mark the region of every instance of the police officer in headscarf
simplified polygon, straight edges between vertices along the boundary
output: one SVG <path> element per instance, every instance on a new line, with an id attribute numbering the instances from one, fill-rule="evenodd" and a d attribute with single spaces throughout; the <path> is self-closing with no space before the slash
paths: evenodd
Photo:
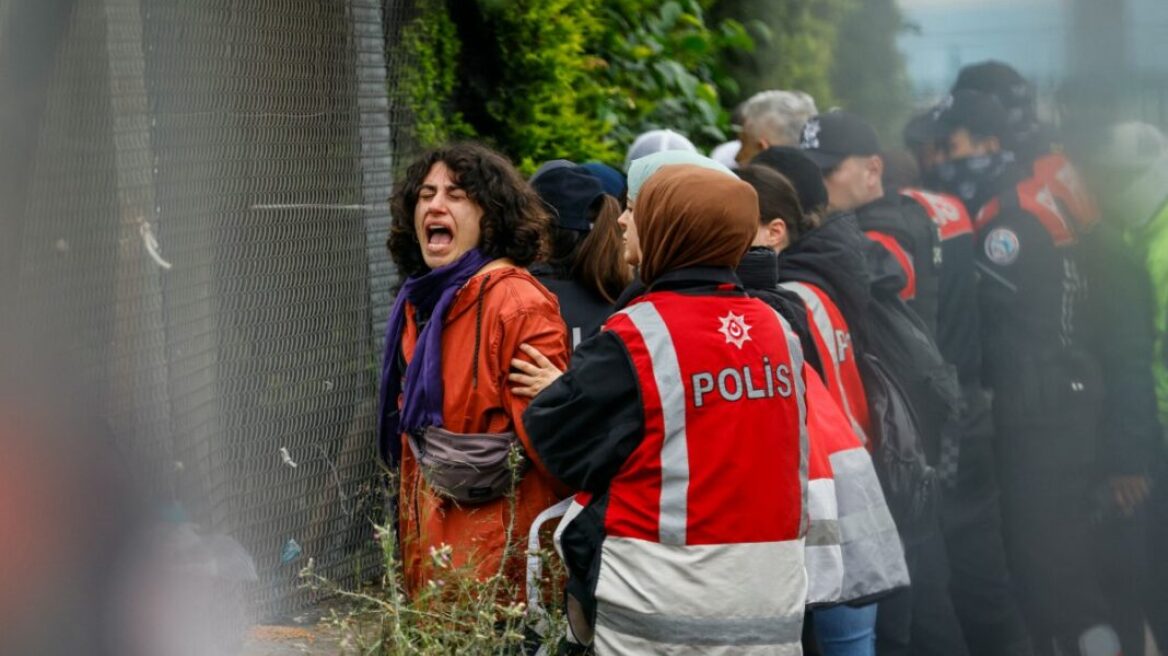
<path id="1" fill-rule="evenodd" d="M 595 646 L 597 653 L 704 653 L 715 649 L 747 654 L 798 652 L 806 590 L 802 543 L 807 449 L 802 351 L 798 338 L 776 311 L 745 293 L 732 271 L 758 231 L 758 200 L 751 186 L 733 177 L 695 165 L 662 166 L 638 191 L 635 210 L 636 250 L 647 291 L 610 319 L 600 334 L 580 345 L 567 372 L 534 399 L 524 425 L 535 435 L 540 459 L 565 483 L 582 491 L 558 530 L 558 545 L 568 568 L 568 615 L 572 640 Z M 519 384 L 531 383 L 521 374 L 511 376 Z"/>

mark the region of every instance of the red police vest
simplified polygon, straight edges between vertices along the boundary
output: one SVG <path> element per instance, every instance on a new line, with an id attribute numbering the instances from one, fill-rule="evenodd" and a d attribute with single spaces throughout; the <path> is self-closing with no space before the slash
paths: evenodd
<path id="1" fill-rule="evenodd" d="M 933 193 L 913 188 L 900 189 L 901 194 L 911 198 L 923 207 L 938 227 L 941 241 L 946 241 L 962 235 L 971 234 L 973 230 L 973 226 L 967 210 L 960 200 L 950 195 Z"/>
<path id="2" fill-rule="evenodd" d="M 806 567 L 808 574 L 808 605 L 837 603 L 866 598 L 908 585 L 909 578 L 899 537 L 870 456 L 845 415 L 815 371 L 808 366 L 806 376 L 810 460 L 807 498 L 809 525 L 806 541 Z"/>
<path id="3" fill-rule="evenodd" d="M 733 295 L 697 295 L 663 291 L 650 293 L 610 318 L 604 327 L 623 341 L 636 371 L 644 410 L 644 437 L 609 485 L 600 571 L 596 588 L 597 610 L 596 641 L 597 653 L 656 653 L 662 642 L 706 648 L 725 646 L 766 653 L 799 645 L 806 586 L 803 546 L 808 457 L 803 360 L 798 337 L 775 311 L 757 299 Z"/>
<path id="4" fill-rule="evenodd" d="M 849 329 L 840 311 L 827 294 L 816 286 L 806 282 L 783 282 L 781 286 L 798 294 L 804 302 L 820 360 L 824 364 L 826 385 L 833 398 L 849 419 L 858 437 L 867 445 L 871 427 L 865 391 L 858 367 Z"/>
<path id="5" fill-rule="evenodd" d="M 1013 197 L 1008 200 L 1036 218 L 1051 237 L 1055 247 L 1064 247 L 1076 244 L 1078 232 L 1091 230 L 1100 219 L 1099 211 L 1087 192 L 1076 170 L 1062 154 L 1052 153 L 1037 159 L 1032 166 L 1032 175 L 1016 185 Z M 1002 197 L 998 196 L 986 203 L 977 214 L 975 226 L 979 232 L 1000 213 L 1002 208 Z"/>

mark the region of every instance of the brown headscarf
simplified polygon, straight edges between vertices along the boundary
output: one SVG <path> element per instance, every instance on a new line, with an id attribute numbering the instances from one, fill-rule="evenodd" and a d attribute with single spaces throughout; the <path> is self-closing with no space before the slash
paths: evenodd
<path id="1" fill-rule="evenodd" d="M 693 165 L 672 165 L 659 168 L 644 185 L 636 201 L 634 218 L 642 252 L 640 273 L 644 283 L 651 284 L 657 277 L 671 270 L 698 265 L 735 267 L 751 244 L 758 230 L 758 196 L 749 184 L 725 173 Z"/>

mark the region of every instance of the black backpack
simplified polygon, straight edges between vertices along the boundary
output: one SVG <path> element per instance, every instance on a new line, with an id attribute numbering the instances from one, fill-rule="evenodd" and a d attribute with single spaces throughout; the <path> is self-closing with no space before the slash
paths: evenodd
<path id="1" fill-rule="evenodd" d="M 889 509 L 902 535 L 911 535 L 919 532 L 917 527 L 925 527 L 936 504 L 937 478 L 935 469 L 929 465 L 925 457 L 918 421 L 906 394 L 879 358 L 865 353 L 858 361 L 860 374 L 863 380 L 871 418 L 873 461 Z"/>
<path id="2" fill-rule="evenodd" d="M 961 432 L 962 396 L 955 369 L 945 361 L 920 319 L 898 297 L 872 296 L 865 315 L 863 351 L 859 363 L 873 421 L 874 463 L 881 479 L 890 509 L 903 532 L 930 512 L 934 504 L 938 484 L 951 482 L 956 473 L 957 447 Z"/>

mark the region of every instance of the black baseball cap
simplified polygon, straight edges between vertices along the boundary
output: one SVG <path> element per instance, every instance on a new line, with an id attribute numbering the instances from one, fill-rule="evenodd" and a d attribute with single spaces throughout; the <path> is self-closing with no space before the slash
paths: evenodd
<path id="1" fill-rule="evenodd" d="M 580 232 L 589 232 L 592 227 L 590 220 L 592 207 L 605 193 L 601 182 L 584 167 L 569 163 L 541 169 L 529 182 L 551 212 L 557 226 Z"/>
<path id="2" fill-rule="evenodd" d="M 751 160 L 751 164 L 758 164 L 769 167 L 787 178 L 795 189 L 801 205 L 806 213 L 825 207 L 828 201 L 828 195 L 820 168 L 800 149 L 787 146 L 772 146 L 762 151 Z"/>
<path id="3" fill-rule="evenodd" d="M 1035 98 L 1032 87 L 1026 79 L 1012 67 L 1000 61 L 988 60 L 983 62 L 966 66 L 961 69 L 951 91 L 953 93 L 964 90 L 976 91 L 994 96 L 1008 113 L 1017 109 L 1029 114 L 1034 112 Z"/>
<path id="4" fill-rule="evenodd" d="M 1042 129 L 1038 118 L 1036 97 L 1033 86 L 1012 67 L 1000 61 L 989 60 L 964 67 L 959 73 L 951 92 L 955 94 L 960 91 L 974 91 L 993 96 L 1002 106 L 1006 130 L 998 137 L 1019 145 L 1028 143 L 1041 138 Z"/>
<path id="5" fill-rule="evenodd" d="M 936 122 L 947 135 L 960 128 L 968 129 L 973 135 L 981 137 L 997 137 L 1000 141 L 1008 136 L 1009 128 L 1006 110 L 994 95 L 970 90 L 959 90 L 942 101 L 935 109 Z"/>
<path id="6" fill-rule="evenodd" d="M 869 156 L 879 154 L 881 149 L 875 130 L 859 116 L 843 110 L 835 110 L 810 118 L 802 130 L 800 145 L 806 156 L 810 159 L 822 170 L 828 170 L 836 167 L 844 159 L 854 156 Z"/>
<path id="7" fill-rule="evenodd" d="M 939 112 L 934 106 L 913 116 L 906 124 L 903 131 L 904 146 L 911 149 L 930 143 L 947 136 L 947 130 L 937 122 Z"/>

